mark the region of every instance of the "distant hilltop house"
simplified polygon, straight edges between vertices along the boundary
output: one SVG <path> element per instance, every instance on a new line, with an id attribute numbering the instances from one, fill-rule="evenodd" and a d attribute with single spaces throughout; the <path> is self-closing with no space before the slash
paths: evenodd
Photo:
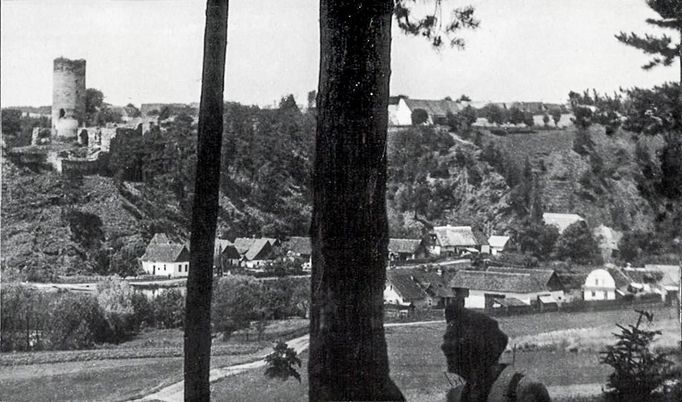
<path id="1" fill-rule="evenodd" d="M 486 271 L 474 271 L 464 270 L 458 271 L 449 283 L 455 294 L 465 299 L 465 308 L 489 309 L 508 306 L 513 307 L 524 305 L 538 304 L 543 308 L 555 308 L 558 302 L 562 301 L 564 296 L 563 286 L 554 270 L 506 268 L 491 268 Z"/>
<path id="2" fill-rule="evenodd" d="M 455 101 L 449 100 L 438 100 L 412 99 L 402 96 L 389 98 L 389 124 L 392 126 L 408 126 L 413 125 L 413 113 L 418 110 L 423 110 L 426 114 L 426 121 L 422 124 L 431 125 L 447 125 L 447 113 L 455 114 L 462 110 L 465 106 Z"/>
<path id="3" fill-rule="evenodd" d="M 442 255 L 447 256 L 457 256 L 469 253 L 490 253 L 488 242 L 484 235 L 470 226 L 453 226 L 448 225 L 444 226 L 435 226 L 429 234 L 429 244 L 428 249 L 429 253 L 438 256 Z"/>
<path id="4" fill-rule="evenodd" d="M 184 277 L 188 276 L 190 255 L 186 245 L 176 243 L 170 240 L 166 234 L 157 232 L 151 240 L 148 245 L 143 256 L 141 257 L 142 267 L 146 274 L 173 277 Z"/>
<path id="5" fill-rule="evenodd" d="M 434 307 L 442 307 L 446 306 L 452 302 L 454 295 L 442 276 L 435 272 L 428 272 L 417 269 L 397 269 L 388 271 L 384 292 L 384 302 L 388 304 L 405 307 L 425 308 Z"/>
<path id="6" fill-rule="evenodd" d="M 421 239 L 414 239 L 393 238 L 389 239 L 388 249 L 389 261 L 394 262 L 401 262 L 418 259 L 424 259 L 427 255 L 427 250 L 423 240 Z"/>
<path id="7" fill-rule="evenodd" d="M 600 250 L 603 260 L 607 262 L 611 261 L 619 256 L 619 247 L 618 245 L 623 235 L 622 233 L 602 224 L 599 226 L 593 229 L 593 236 L 598 240 L 599 244 L 598 246 Z"/>
<path id="8" fill-rule="evenodd" d="M 490 247 L 490 255 L 496 255 L 503 252 L 507 248 L 510 243 L 510 236 L 493 235 L 488 238 L 488 243 Z"/>
<path id="9" fill-rule="evenodd" d="M 584 218 L 579 215 L 571 213 L 543 213 L 544 224 L 554 226 L 558 229 L 560 234 L 569 226 L 574 223 L 581 221 L 584 221 Z"/>

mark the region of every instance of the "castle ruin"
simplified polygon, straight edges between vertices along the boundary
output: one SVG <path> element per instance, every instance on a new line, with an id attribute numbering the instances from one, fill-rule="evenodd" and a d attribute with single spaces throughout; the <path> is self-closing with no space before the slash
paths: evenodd
<path id="1" fill-rule="evenodd" d="M 82 59 L 72 60 L 61 57 L 54 60 L 53 75 L 52 127 L 54 136 L 64 138 L 76 138 L 78 135 L 78 128 L 84 123 L 85 115 L 85 108 L 86 86 L 85 78 L 86 74 L 86 61 Z"/>

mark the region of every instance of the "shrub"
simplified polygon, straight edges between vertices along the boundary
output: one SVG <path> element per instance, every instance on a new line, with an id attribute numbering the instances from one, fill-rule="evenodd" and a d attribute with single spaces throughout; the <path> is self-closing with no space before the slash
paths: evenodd
<path id="1" fill-rule="evenodd" d="M 668 387 L 674 383 L 675 379 L 679 374 L 678 370 L 674 370 L 674 363 L 668 359 L 668 354 L 651 352 L 651 344 L 656 336 L 662 333 L 658 331 L 653 331 L 642 327 L 644 317 L 649 325 L 653 320 L 653 314 L 643 311 L 638 311 L 639 317 L 636 324 L 625 327 L 617 324 L 621 331 L 619 334 L 614 334 L 618 340 L 615 345 L 608 346 L 601 354 L 601 361 L 614 369 L 607 382 L 605 393 L 608 400 L 617 401 L 659 401 L 668 400 L 667 396 L 671 391 Z"/>
<path id="2" fill-rule="evenodd" d="M 185 307 L 185 298 L 179 290 L 175 289 L 168 289 L 163 291 L 153 300 L 152 304 L 153 310 L 157 325 L 162 328 L 180 328 L 184 327 Z"/>
<path id="3" fill-rule="evenodd" d="M 423 109 L 416 109 L 412 112 L 411 116 L 412 124 L 414 125 L 418 125 L 423 124 L 427 122 L 429 117 L 427 112 Z"/>
<path id="4" fill-rule="evenodd" d="M 102 311 L 95 297 L 88 295 L 65 293 L 50 305 L 51 314 L 48 327 L 48 339 L 52 348 L 65 350 L 72 349 L 81 349 L 91 347 L 96 343 L 108 341 L 109 337 L 109 327 Z"/>
<path id="5" fill-rule="evenodd" d="M 261 319 L 267 310 L 266 306 L 265 289 L 262 283 L 251 277 L 236 275 L 221 277 L 215 284 L 212 307 L 212 319 L 215 330 L 223 334 L 224 339 L 228 339 L 234 331 L 249 327 L 250 321 Z"/>
<path id="6" fill-rule="evenodd" d="M 277 378 L 283 381 L 287 380 L 289 377 L 293 377 L 301 383 L 301 377 L 296 368 L 296 366 L 301 367 L 301 361 L 294 349 L 289 347 L 285 342 L 278 340 L 273 348 L 273 352 L 265 357 L 267 367 L 265 371 L 265 375 L 270 378 Z"/>
<path id="7" fill-rule="evenodd" d="M 574 223 L 567 227 L 559 237 L 556 243 L 556 250 L 557 258 L 564 260 L 570 260 L 580 264 L 601 264 L 602 262 L 597 240 L 595 239 L 586 223 L 582 221 Z"/>
<path id="8" fill-rule="evenodd" d="M 98 283 L 97 288 L 97 301 L 104 315 L 106 321 L 109 327 L 110 341 L 114 343 L 119 343 L 128 339 L 139 330 L 134 314 L 133 299 L 134 291 L 127 282 L 116 278 L 112 278 Z"/>

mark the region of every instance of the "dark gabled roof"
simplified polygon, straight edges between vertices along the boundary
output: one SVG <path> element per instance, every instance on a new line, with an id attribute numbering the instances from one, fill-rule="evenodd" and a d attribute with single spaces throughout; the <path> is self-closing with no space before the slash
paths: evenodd
<path id="1" fill-rule="evenodd" d="M 164 233 L 155 233 L 155 234 L 151 240 L 150 239 L 149 245 L 156 244 L 171 244 L 172 242 L 168 236 Z"/>
<path id="2" fill-rule="evenodd" d="M 235 239 L 234 244 L 240 254 L 245 254 L 256 240 L 255 238 L 245 238 L 239 237 Z"/>
<path id="3" fill-rule="evenodd" d="M 224 239 L 216 238 L 215 241 L 215 249 L 214 254 L 219 254 L 228 246 L 234 246 L 234 244 L 228 240 Z"/>
<path id="4" fill-rule="evenodd" d="M 243 256 L 248 260 L 262 260 L 268 258 L 272 250 L 271 244 L 268 239 L 262 238 L 260 239 L 255 239 L 251 246 L 248 250 Z"/>
<path id="5" fill-rule="evenodd" d="M 428 272 L 417 269 L 396 269 L 387 272 L 387 279 L 393 286 L 398 293 L 406 300 L 414 301 L 423 299 L 427 296 L 436 297 L 455 297 L 452 291 L 441 276 L 434 272 Z"/>
<path id="6" fill-rule="evenodd" d="M 408 273 L 399 272 L 402 270 L 387 271 L 387 279 L 397 293 L 406 301 L 415 301 L 424 299 L 427 295 L 425 291 L 416 283 Z"/>
<path id="7" fill-rule="evenodd" d="M 634 281 L 630 278 L 621 270 L 617 268 L 605 268 L 608 272 L 613 278 L 617 289 L 627 289 L 629 285 Z"/>
<path id="8" fill-rule="evenodd" d="M 535 277 L 535 279 L 545 286 L 549 287 L 549 284 L 554 276 L 558 281 L 558 277 L 555 272 L 556 271 L 550 269 L 530 268 L 499 267 L 489 267 L 486 272 L 518 273 L 519 274 L 529 274 Z"/>
<path id="9" fill-rule="evenodd" d="M 513 273 L 489 271 L 471 271 L 463 270 L 457 272 L 450 282 L 450 287 L 455 288 L 464 288 L 472 290 L 479 290 L 499 292 L 524 293 L 530 293 L 548 291 L 547 283 L 543 279 L 543 275 L 531 273 Z"/>
<path id="10" fill-rule="evenodd" d="M 413 254 L 418 250 L 422 240 L 418 239 L 406 239 L 393 238 L 389 239 L 388 250 L 389 252 L 398 253 L 408 253 Z"/>
<path id="11" fill-rule="evenodd" d="M 311 239 L 308 237 L 292 236 L 287 239 L 283 244 L 284 250 L 289 251 L 301 255 L 312 255 L 312 250 Z"/>
<path id="12" fill-rule="evenodd" d="M 150 243 L 141 259 L 142 261 L 175 262 L 184 262 L 189 261 L 189 252 L 185 246 L 181 244 L 154 244 Z"/>
<path id="13" fill-rule="evenodd" d="M 221 252 L 221 255 L 226 258 L 231 259 L 240 259 L 241 255 L 238 251 L 234 245 L 226 245 Z"/>

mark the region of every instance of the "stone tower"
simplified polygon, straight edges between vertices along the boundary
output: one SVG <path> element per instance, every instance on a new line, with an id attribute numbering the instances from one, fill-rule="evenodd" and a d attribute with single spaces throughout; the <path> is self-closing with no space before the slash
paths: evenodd
<path id="1" fill-rule="evenodd" d="M 84 122 L 85 112 L 85 105 L 86 85 L 85 81 L 86 67 L 86 61 L 82 59 L 76 60 L 71 60 L 61 57 L 54 60 L 53 79 L 52 126 L 56 137 L 76 138 L 79 125 Z"/>

